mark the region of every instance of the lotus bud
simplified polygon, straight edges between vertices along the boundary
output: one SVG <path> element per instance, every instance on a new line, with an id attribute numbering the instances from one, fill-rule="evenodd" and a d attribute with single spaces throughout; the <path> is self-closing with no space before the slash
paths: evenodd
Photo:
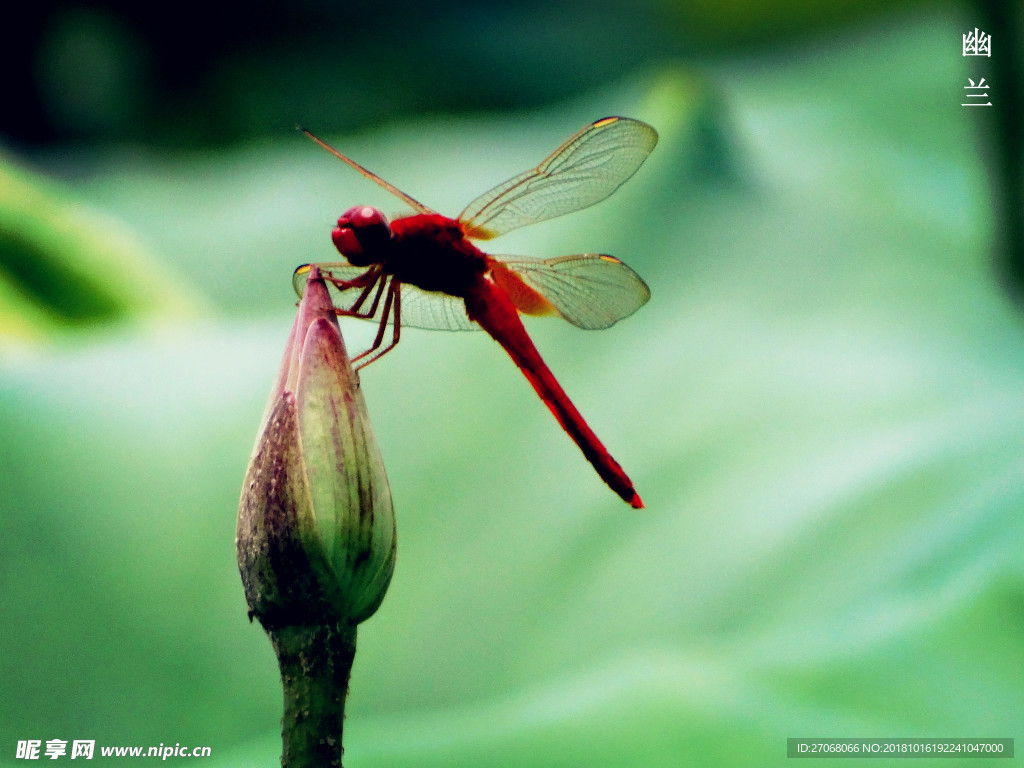
<path id="1" fill-rule="evenodd" d="M 382 601 L 393 572 L 396 548 L 396 530 L 390 491 L 358 382 L 347 356 L 328 291 L 315 266 L 309 270 L 308 280 L 244 481 L 237 524 L 237 556 L 250 616 L 258 618 L 268 631 L 294 626 L 327 625 L 355 625 L 372 615 Z"/>

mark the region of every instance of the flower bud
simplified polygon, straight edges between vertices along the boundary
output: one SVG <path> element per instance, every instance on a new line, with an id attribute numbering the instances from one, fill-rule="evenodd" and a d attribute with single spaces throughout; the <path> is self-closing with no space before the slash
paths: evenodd
<path id="1" fill-rule="evenodd" d="M 315 266 L 311 272 L 264 417 L 246 476 L 240 502 L 236 539 L 238 562 L 250 615 L 257 617 L 268 631 L 288 626 L 345 623 L 353 626 L 371 616 L 381 603 L 393 573 L 396 542 L 395 520 L 389 487 L 363 399 L 343 343 L 326 287 Z"/>

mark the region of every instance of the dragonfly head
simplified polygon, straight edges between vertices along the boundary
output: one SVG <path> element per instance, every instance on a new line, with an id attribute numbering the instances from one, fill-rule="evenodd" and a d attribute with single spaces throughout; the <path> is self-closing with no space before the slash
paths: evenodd
<path id="1" fill-rule="evenodd" d="M 348 209 L 338 220 L 337 225 L 332 232 L 332 239 L 337 250 L 354 266 L 368 266 L 381 260 L 383 256 L 383 250 L 390 240 L 392 235 L 387 219 L 380 210 L 369 206 L 359 206 Z"/>

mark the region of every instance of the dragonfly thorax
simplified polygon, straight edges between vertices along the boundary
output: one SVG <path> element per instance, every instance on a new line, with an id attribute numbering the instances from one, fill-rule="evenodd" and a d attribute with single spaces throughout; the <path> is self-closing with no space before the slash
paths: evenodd
<path id="1" fill-rule="evenodd" d="M 346 211 L 338 220 L 337 225 L 332 232 L 332 241 L 339 252 L 354 266 L 367 266 L 381 261 L 385 256 L 386 250 L 392 238 L 392 233 L 386 217 L 380 210 L 369 206 L 356 206 Z"/>
<path id="2" fill-rule="evenodd" d="M 487 270 L 487 257 L 465 238 L 458 222 L 440 214 L 420 214 L 395 219 L 391 226 L 393 238 L 389 258 L 383 269 L 402 283 L 411 284 L 425 291 L 432 291 L 463 297 Z"/>

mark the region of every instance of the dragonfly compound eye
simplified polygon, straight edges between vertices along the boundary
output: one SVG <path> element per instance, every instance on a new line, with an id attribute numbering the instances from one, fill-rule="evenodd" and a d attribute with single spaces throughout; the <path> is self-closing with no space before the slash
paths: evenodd
<path id="1" fill-rule="evenodd" d="M 369 206 L 360 206 L 349 209 L 338 220 L 337 226 L 332 233 L 332 239 L 336 247 L 353 265 L 360 266 L 375 262 L 382 258 L 382 250 L 391 239 L 391 231 L 387 220 L 380 210 Z"/>

